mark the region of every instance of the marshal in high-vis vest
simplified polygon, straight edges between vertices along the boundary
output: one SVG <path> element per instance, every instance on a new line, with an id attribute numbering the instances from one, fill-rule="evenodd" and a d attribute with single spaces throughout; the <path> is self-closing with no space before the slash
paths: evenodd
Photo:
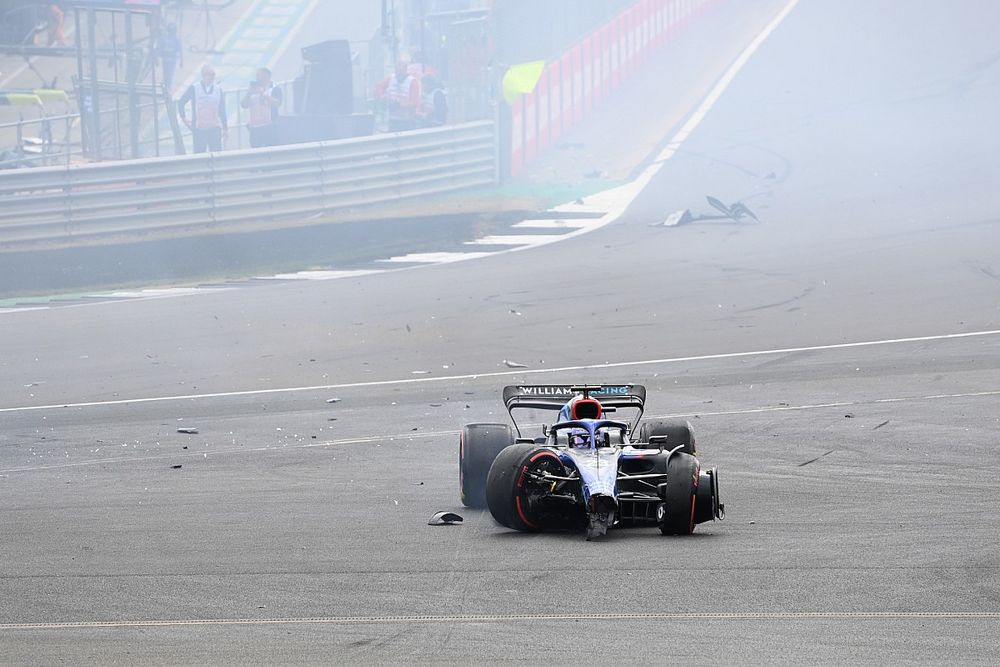
<path id="1" fill-rule="evenodd" d="M 277 145 L 278 141 L 277 134 L 277 122 L 278 110 L 283 100 L 282 90 L 273 85 L 271 71 L 267 68 L 260 68 L 257 72 L 255 79 L 241 102 L 241 106 L 248 111 L 248 129 L 251 148 Z"/>
<path id="2" fill-rule="evenodd" d="M 203 153 L 207 151 L 221 151 L 223 139 L 228 130 L 224 95 L 219 85 L 215 83 L 215 69 L 210 65 L 204 65 L 201 71 L 201 80 L 188 87 L 178 102 L 178 109 L 181 120 L 192 130 L 193 153 Z M 189 102 L 192 108 L 190 121 L 184 111 Z"/>

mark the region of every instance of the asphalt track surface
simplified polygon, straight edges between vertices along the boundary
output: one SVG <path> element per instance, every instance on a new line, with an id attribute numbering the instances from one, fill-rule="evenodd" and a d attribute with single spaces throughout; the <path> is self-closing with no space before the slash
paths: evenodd
<path id="1" fill-rule="evenodd" d="M 998 420 L 1000 409 L 1000 226 L 997 197 L 1000 96 L 995 3 L 888 3 L 801 2 L 750 60 L 702 123 L 617 223 L 563 243 L 470 262 L 314 284 L 299 283 L 186 298 L 14 313 L 0 319 L 0 526 L 0 663 L 168 663 L 172 664 L 590 662 L 993 664 L 1000 647 Z M 720 466 L 728 517 L 685 538 L 664 538 L 655 530 L 616 531 L 597 544 L 572 534 L 522 535 L 498 528 L 487 514 L 458 506 L 456 440 L 461 423 L 502 419 L 498 390 L 505 382 L 644 381 L 651 415 L 683 415 L 695 422 L 705 464 Z M 703 194 L 743 200 L 761 217 L 761 225 L 699 224 L 671 229 L 649 226 L 675 208 L 700 208 Z M 429 515 L 445 508 L 466 516 L 462 526 L 427 527 Z M 525 363 L 534 374 L 506 368 L 503 359 Z M 94 402 L 70 408 L 7 409 Z"/>

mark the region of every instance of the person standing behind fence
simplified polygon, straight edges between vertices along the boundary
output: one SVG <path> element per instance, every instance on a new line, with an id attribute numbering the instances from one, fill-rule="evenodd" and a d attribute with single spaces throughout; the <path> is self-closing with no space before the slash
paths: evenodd
<path id="1" fill-rule="evenodd" d="M 386 100 L 388 107 L 388 131 L 393 132 L 415 129 L 417 113 L 421 103 L 420 84 L 418 79 L 409 73 L 407 63 L 402 60 L 395 65 L 395 72 L 379 84 L 377 93 Z"/>
<path id="2" fill-rule="evenodd" d="M 215 82 L 215 69 L 210 65 L 204 65 L 201 71 L 201 80 L 188 88 L 178 102 L 178 109 L 181 120 L 192 130 L 193 153 L 203 153 L 207 151 L 221 151 L 223 138 L 228 130 L 223 91 Z M 190 122 L 185 115 L 185 107 L 189 101 L 192 106 L 192 114 Z"/>
<path id="3" fill-rule="evenodd" d="M 443 126 L 447 121 L 448 106 L 447 95 L 442 83 L 432 74 L 428 74 L 423 77 L 422 82 L 423 97 L 421 106 L 418 112 L 418 117 L 421 126 L 426 127 Z"/>
<path id="4" fill-rule="evenodd" d="M 249 111 L 248 127 L 251 148 L 277 145 L 277 119 L 278 109 L 283 100 L 281 89 L 274 86 L 271 80 L 271 71 L 267 68 L 260 68 L 257 72 L 256 80 L 251 85 L 240 105 Z"/>
<path id="5" fill-rule="evenodd" d="M 183 51 L 176 24 L 170 23 L 166 28 L 166 32 L 157 39 L 157 51 L 161 58 L 164 90 L 169 96 L 172 92 L 174 75 L 178 65 L 183 66 Z"/>

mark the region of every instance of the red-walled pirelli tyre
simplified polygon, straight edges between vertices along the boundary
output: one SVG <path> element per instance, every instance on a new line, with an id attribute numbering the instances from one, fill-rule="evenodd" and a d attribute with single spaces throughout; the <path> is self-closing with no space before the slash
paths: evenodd
<path id="1" fill-rule="evenodd" d="M 698 456 L 692 425 L 688 421 L 674 420 L 650 420 L 641 424 L 638 435 L 638 443 L 648 443 L 651 436 L 667 436 L 666 449 L 672 449 L 678 445 L 685 445 L 680 451 L 693 456 Z"/>
<path id="2" fill-rule="evenodd" d="M 690 535 L 694 529 L 700 467 L 698 460 L 689 454 L 679 452 L 670 457 L 667 466 L 667 481 L 658 487 L 662 502 L 657 511 L 658 525 L 663 535 Z"/>
<path id="3" fill-rule="evenodd" d="M 515 441 L 511 428 L 507 424 L 491 423 L 466 424 L 460 436 L 459 459 L 461 501 L 466 507 L 481 508 L 486 507 L 486 482 L 490 467 L 499 453 Z"/>
<path id="4" fill-rule="evenodd" d="M 499 524 L 524 532 L 534 532 L 545 529 L 567 527 L 564 519 L 539 509 L 537 499 L 545 494 L 545 490 L 552 483 L 542 483 L 530 477 L 529 472 L 548 472 L 555 475 L 565 476 L 566 471 L 557 454 L 550 449 L 531 444 L 515 444 L 502 451 L 491 467 L 486 483 L 487 503 L 491 513 Z"/>

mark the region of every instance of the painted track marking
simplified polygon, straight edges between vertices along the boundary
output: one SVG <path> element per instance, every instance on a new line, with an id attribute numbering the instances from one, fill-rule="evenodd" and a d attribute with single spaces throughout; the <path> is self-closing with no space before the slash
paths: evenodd
<path id="1" fill-rule="evenodd" d="M 357 277 L 380 272 L 377 270 L 359 269 L 361 270 L 307 270 L 290 273 L 277 274 L 269 276 L 263 276 L 255 278 L 257 280 L 328 280 Z"/>
<path id="2" fill-rule="evenodd" d="M 412 253 L 405 255 L 392 257 L 377 261 L 387 263 L 412 263 L 441 264 L 480 258 L 490 256 L 499 253 L 483 252 L 453 252 L 443 251 L 441 252 Z"/>
<path id="3" fill-rule="evenodd" d="M 425 624 L 440 623 L 462 624 L 485 623 L 583 621 L 790 621 L 856 620 L 861 621 L 992 620 L 1000 620 L 1000 612 L 976 611 L 925 611 L 905 612 L 843 611 L 839 612 L 700 612 L 573 614 L 496 614 L 359 616 L 278 618 L 249 618 L 101 621 L 18 623 L 0 624 L 0 631 L 25 630 L 63 630 L 236 625 L 283 625 L 302 624 L 347 625 Z"/>
<path id="4" fill-rule="evenodd" d="M 585 219 L 529 219 L 514 224 L 511 228 L 522 229 L 575 229 L 589 227 L 593 221 Z"/>
<path id="5" fill-rule="evenodd" d="M 778 355 L 794 353 L 823 351 L 936 341 L 984 337 L 1000 335 L 1000 330 L 981 331 L 811 346 L 654 359 L 581 365 L 539 369 L 522 369 L 506 371 L 496 371 L 459 375 L 423 377 L 335 384 L 234 391 L 82 402 L 0 408 L 0 413 L 69 408 L 75 408 L 169 401 L 263 395 L 327 390 L 420 384 L 424 383 L 472 380 L 487 378 L 520 376 L 671 364 L 678 363 Z"/>
<path id="6" fill-rule="evenodd" d="M 0 308 L 0 314 L 8 314 L 13 313 L 46 310 L 51 308 L 48 306 L 33 306 L 29 307 L 20 307 L 4 308 Z"/>
<path id="7" fill-rule="evenodd" d="M 465 245 L 530 245 L 555 241 L 560 239 L 564 235 L 490 235 L 471 241 L 465 242 Z"/>

